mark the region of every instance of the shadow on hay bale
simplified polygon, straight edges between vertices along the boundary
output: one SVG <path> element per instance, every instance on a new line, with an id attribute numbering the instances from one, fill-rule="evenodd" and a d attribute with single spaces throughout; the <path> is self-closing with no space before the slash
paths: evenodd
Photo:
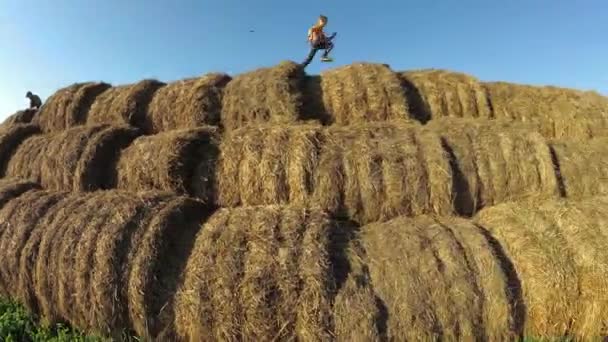
<path id="1" fill-rule="evenodd" d="M 594 339 L 605 335 L 608 322 L 608 296 L 606 292 L 608 275 L 608 254 L 605 247 L 608 242 L 608 237 L 605 233 L 605 228 L 608 223 L 608 197 L 592 197 L 581 201 L 572 201 L 524 202 L 503 204 L 481 211 L 476 218 L 476 222 L 485 229 L 502 245 L 508 257 L 512 261 L 521 281 L 522 287 L 522 299 L 526 309 L 525 335 L 543 338 L 552 338 L 556 336 L 571 336 L 583 340 Z"/>
<path id="2" fill-rule="evenodd" d="M 120 151 L 128 145 L 139 133 L 135 128 L 124 126 L 95 125 L 75 127 L 62 132 L 31 136 L 19 145 L 8 163 L 6 176 L 28 179 L 39 183 L 45 188 L 50 190 L 87 191 L 114 188 L 116 183 L 116 164 Z"/>
<path id="3" fill-rule="evenodd" d="M 157 133 L 171 130 L 192 128 L 209 125 L 220 126 L 223 91 L 225 87 L 232 78 L 228 75 L 220 73 L 211 73 L 201 77 L 181 80 L 169 84 L 159 89 L 153 96 L 149 106 L 145 132 L 150 133 Z"/>
<path id="4" fill-rule="evenodd" d="M 102 82 L 88 82 L 84 83 L 77 83 L 61 89 L 56 92 L 48 98 L 40 109 L 33 121 L 41 127 L 44 132 L 58 132 L 79 125 L 84 124 L 87 120 L 87 114 L 97 97 L 111 87 L 109 84 Z"/>
<path id="5" fill-rule="evenodd" d="M 166 84 L 156 80 L 151 80 L 147 79 L 133 84 L 117 86 L 108 89 L 99 96 L 96 99 L 88 113 L 87 124 L 91 125 L 102 124 L 127 124 L 145 130 L 149 114 L 148 107 L 155 93 Z"/>

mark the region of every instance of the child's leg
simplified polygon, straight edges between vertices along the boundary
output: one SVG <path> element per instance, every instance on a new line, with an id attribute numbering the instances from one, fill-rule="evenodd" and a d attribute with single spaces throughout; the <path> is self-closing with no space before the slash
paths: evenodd
<path id="1" fill-rule="evenodd" d="M 328 58 L 328 56 L 331 51 L 334 47 L 334 46 L 333 42 L 329 41 L 330 42 L 327 42 L 325 46 L 325 50 L 323 56 L 324 58 Z"/>
<path id="2" fill-rule="evenodd" d="M 305 60 L 302 64 L 303 67 L 307 66 L 311 62 L 318 50 L 319 49 L 315 47 L 311 47 L 309 54 Z"/>

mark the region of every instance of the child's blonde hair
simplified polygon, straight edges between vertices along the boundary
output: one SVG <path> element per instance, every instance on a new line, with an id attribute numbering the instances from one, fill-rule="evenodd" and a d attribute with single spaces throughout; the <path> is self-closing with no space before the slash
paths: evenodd
<path id="1" fill-rule="evenodd" d="M 320 15 L 319 18 L 319 22 L 323 24 L 323 25 L 327 24 L 328 19 L 327 16 L 323 15 Z"/>

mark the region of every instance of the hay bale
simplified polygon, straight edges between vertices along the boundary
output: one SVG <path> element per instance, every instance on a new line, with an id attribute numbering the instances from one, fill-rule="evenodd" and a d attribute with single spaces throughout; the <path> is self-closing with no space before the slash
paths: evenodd
<path id="1" fill-rule="evenodd" d="M 424 213 L 446 214 L 451 212 L 452 182 L 449 162 L 437 136 L 417 129 L 409 125 L 381 123 L 372 125 L 322 129 L 314 125 L 290 126 L 263 126 L 238 130 L 226 136 L 221 145 L 218 166 L 218 201 L 221 206 L 284 204 L 313 205 L 340 215 L 345 215 L 359 222 L 371 222 L 401 215 L 416 215 Z"/>
<path id="2" fill-rule="evenodd" d="M 608 195 L 608 138 L 595 138 L 584 142 L 573 140 L 567 140 L 555 141 L 551 143 L 552 152 L 554 153 L 555 162 L 559 168 L 559 176 L 563 183 L 564 191 L 565 195 L 570 198 L 584 198 L 597 195 Z"/>
<path id="3" fill-rule="evenodd" d="M 560 189 L 550 149 L 545 139 L 530 126 L 524 124 L 510 123 L 500 120 L 448 119 L 432 120 L 425 128 L 441 136 L 442 143 L 450 155 L 455 182 L 454 184 L 456 196 L 455 209 L 461 215 L 470 216 L 483 207 L 490 206 L 507 201 L 529 198 L 541 199 L 560 196 Z"/>
<path id="4" fill-rule="evenodd" d="M 568 335 L 584 340 L 606 335 L 608 302 L 607 284 L 608 266 L 608 255 L 605 248 L 608 238 L 604 228 L 608 222 L 608 197 L 596 197 L 581 202 L 551 201 L 543 203 L 533 202 L 511 203 L 489 208 L 479 213 L 476 221 L 487 230 L 503 247 L 508 257 L 513 263 L 521 281 L 523 296 L 527 313 L 525 332 L 527 336 L 536 336 L 540 338 L 550 338 Z"/>
<path id="5" fill-rule="evenodd" d="M 16 198 L 8 202 L 0 211 L 0 220 L 2 227 L 0 233 L 0 258 L 2 261 L 0 264 L 0 282 L 5 282 L 7 292 L 3 294 L 5 297 L 18 298 L 19 292 L 19 264 L 23 249 L 32 231 L 38 222 L 46 213 L 46 212 L 66 195 L 62 193 L 55 193 L 37 190 L 31 190 Z"/>
<path id="6" fill-rule="evenodd" d="M 283 62 L 276 66 L 268 68 L 262 68 L 246 73 L 237 76 L 226 85 L 222 101 L 222 110 L 221 114 L 222 124 L 225 129 L 230 130 L 251 124 L 268 122 L 277 123 L 293 123 L 303 118 L 302 108 L 303 102 L 303 91 L 305 74 L 300 65 L 293 62 Z"/>
<path id="7" fill-rule="evenodd" d="M 207 206 L 202 202 L 187 198 L 178 198 L 164 206 L 154 217 L 137 247 L 132 259 L 129 260 L 131 269 L 128 284 L 128 297 L 129 317 L 137 334 L 147 339 L 175 340 L 175 326 L 174 297 L 188 258 L 194 246 L 195 237 L 203 223 L 210 213 Z"/>
<path id="8" fill-rule="evenodd" d="M 0 179 L 0 208 L 10 201 L 20 196 L 26 192 L 35 189 L 40 189 L 40 185 L 36 183 L 25 180 L 14 178 L 5 177 L 5 178 Z"/>
<path id="9" fill-rule="evenodd" d="M 492 107 L 485 90 L 479 80 L 474 77 L 462 73 L 443 70 L 431 69 L 427 70 L 408 71 L 400 74 L 411 88 L 416 98 L 417 109 L 420 113 L 415 116 L 423 117 L 427 120 L 443 117 L 493 118 Z"/>
<path id="10" fill-rule="evenodd" d="M 31 124 L 14 124 L 14 125 L 2 127 L 0 130 L 0 176 L 4 176 L 8 162 L 14 154 L 16 150 L 23 141 L 32 136 L 40 133 L 40 129 L 37 125 Z"/>
<path id="11" fill-rule="evenodd" d="M 369 273 L 368 277 L 377 300 L 386 312 L 383 330 L 386 340 L 481 340 L 500 341 L 513 340 L 521 336 L 523 322 L 511 276 L 503 261 L 504 257 L 476 226 L 464 219 L 444 217 L 436 218 L 420 216 L 414 218 L 401 217 L 384 223 L 375 223 L 361 228 L 360 241 L 363 253 L 361 257 Z M 359 328 L 363 330 L 373 330 L 374 326 Z"/>
<path id="12" fill-rule="evenodd" d="M 59 133 L 32 136 L 24 141 L 16 150 L 8 164 L 6 174 L 7 176 L 33 180 L 49 190 L 88 191 L 114 187 L 117 178 L 113 174 L 120 150 L 130 143 L 139 134 L 135 129 L 124 126 L 95 125 L 75 127 Z"/>
<path id="13" fill-rule="evenodd" d="M 230 76 L 220 73 L 210 73 L 205 76 L 177 81 L 159 89 L 154 95 L 148 109 L 148 123 L 145 131 L 152 133 L 157 133 L 170 130 L 191 128 L 209 125 L 219 125 L 221 118 L 221 104 L 224 86 L 231 80 Z"/>
<path id="14" fill-rule="evenodd" d="M 323 212 L 289 207 L 270 206 L 219 210 L 205 224 L 196 238 L 194 249 L 188 261 L 176 299 L 176 331 L 179 339 L 190 341 L 213 340 L 329 340 L 331 336 L 331 306 L 334 289 L 330 251 L 330 238 L 334 225 Z"/>
<path id="15" fill-rule="evenodd" d="M 548 138 L 588 138 L 608 135 L 608 99 L 594 92 L 585 92 L 571 89 L 522 85 L 502 82 L 493 82 L 484 84 L 493 106 L 495 117 L 528 122 L 533 122 L 541 127 L 541 134 Z"/>
<path id="16" fill-rule="evenodd" d="M 113 87 L 107 90 L 98 97 L 92 105 L 87 117 L 87 124 L 128 124 L 140 128 L 145 129 L 148 116 L 148 107 L 156 91 L 165 86 L 165 83 L 155 80 L 143 80 L 138 83 Z"/>
<path id="17" fill-rule="evenodd" d="M 130 191 L 153 190 L 168 191 L 197 197 L 209 202 L 214 200 L 213 181 L 214 169 L 208 170 L 206 174 L 197 174 L 197 168 L 199 164 L 214 165 L 218 154 L 219 135 L 215 127 L 204 127 L 192 129 L 174 130 L 150 136 L 144 136 L 137 139 L 126 149 L 122 152 L 117 166 L 118 174 L 118 188 Z"/>
<path id="18" fill-rule="evenodd" d="M 404 88 L 400 78 L 387 65 L 367 63 L 357 63 L 323 72 L 321 76 L 321 95 L 324 106 L 331 123 L 345 125 L 377 121 L 411 121 L 410 109 Z"/>
<path id="19" fill-rule="evenodd" d="M 31 122 L 38 110 L 34 109 L 27 109 L 18 111 L 10 116 L 4 120 L 0 126 L 10 126 L 18 124 L 27 124 L 31 123 Z"/>
<path id="20" fill-rule="evenodd" d="M 58 132 L 85 123 L 87 119 L 87 114 L 93 103 L 97 97 L 111 87 L 110 84 L 102 82 L 87 82 L 85 83 L 76 83 L 59 90 L 49 97 L 40 109 L 38 115 L 34 118 L 35 123 L 39 124 L 44 132 Z"/>

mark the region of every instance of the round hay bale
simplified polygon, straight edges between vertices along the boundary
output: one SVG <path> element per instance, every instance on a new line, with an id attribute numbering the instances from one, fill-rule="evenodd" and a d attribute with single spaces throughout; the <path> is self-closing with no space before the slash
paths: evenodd
<path id="1" fill-rule="evenodd" d="M 465 216 L 471 216 L 481 208 L 508 201 L 529 198 L 547 198 L 559 196 L 559 185 L 550 148 L 546 140 L 529 125 L 510 123 L 500 120 L 487 120 L 441 119 L 437 122 L 431 121 L 425 128 L 441 136 L 442 142 L 450 157 L 455 178 L 455 185 L 456 198 L 455 207 L 458 213 Z"/>
<path id="2" fill-rule="evenodd" d="M 599 136 L 606 136 L 608 132 L 608 99 L 594 92 L 588 92 L 549 86 L 542 87 L 507 83 L 503 82 L 492 82 L 484 84 L 493 107 L 496 117 L 527 122 L 533 122 L 541 127 L 541 134 L 548 138 L 580 138 L 584 139 Z"/>
<path id="3" fill-rule="evenodd" d="M 0 264 L 0 278 L 6 285 L 5 297 L 17 298 L 19 293 L 19 264 L 22 252 L 27 241 L 32 231 L 38 222 L 46 213 L 46 212 L 66 195 L 62 193 L 57 193 L 35 190 L 31 190 L 16 198 L 7 203 L 0 211 L 0 221 L 3 227 L 0 233 L 0 259 L 3 261 Z"/>
<path id="4" fill-rule="evenodd" d="M 591 235 L 597 243 L 606 245 L 606 236 L 603 231 L 604 225 L 589 225 L 583 209 L 579 206 L 578 210 L 568 210 L 567 205 L 556 202 L 545 204 L 536 202 L 529 202 L 504 204 L 483 210 L 476 216 L 476 222 L 490 233 L 499 242 L 514 265 L 522 285 L 522 293 L 526 309 L 525 336 L 545 337 L 566 336 L 570 334 L 578 335 L 582 332 L 577 327 L 579 323 L 589 323 L 581 312 L 581 306 L 592 304 L 588 309 L 597 309 L 598 303 L 604 310 L 607 302 L 605 297 L 605 281 L 601 281 L 594 286 L 584 283 L 585 275 L 581 265 L 588 265 L 592 262 L 599 266 L 594 276 L 605 279 L 606 253 L 600 251 L 606 249 L 588 240 Z M 596 298 L 595 302 L 582 303 L 583 293 L 589 296 L 594 291 L 603 296 L 603 300 Z M 605 209 L 607 201 L 603 201 L 597 205 L 603 205 L 604 217 L 608 217 Z M 594 254 L 594 258 L 586 262 L 581 260 L 590 254 Z M 595 327 L 602 324 L 601 320 L 597 320 Z M 605 311 L 599 311 L 605 320 Z M 604 286 L 598 293 L 600 283 Z M 595 336 L 600 336 L 600 331 L 596 331 Z"/>
<path id="5" fill-rule="evenodd" d="M 262 68 L 236 76 L 226 85 L 222 101 L 222 125 L 225 129 L 230 130 L 252 124 L 269 122 L 276 123 L 292 123 L 304 118 L 302 109 L 304 96 L 303 91 L 304 87 L 305 73 L 299 64 L 289 61 L 285 61 L 274 67 Z"/>
<path id="6" fill-rule="evenodd" d="M 513 340 L 522 336 L 522 313 L 511 278 L 510 269 L 504 265 L 504 257 L 477 227 L 467 220 L 455 218 L 419 216 L 415 218 L 402 217 L 383 223 L 376 223 L 361 228 L 360 242 L 363 253 L 361 257 L 369 272 L 369 281 L 380 305 L 386 313 L 381 331 L 387 340 L 485 340 L 498 341 Z"/>
<path id="7" fill-rule="evenodd" d="M 154 192 L 135 195 L 118 191 L 109 191 L 100 199 L 110 209 L 99 215 L 105 217 L 106 222 L 103 228 L 98 230 L 86 229 L 82 233 L 75 257 L 77 261 L 75 266 L 76 280 L 75 284 L 76 301 L 74 316 L 79 325 L 102 334 L 115 336 L 132 327 L 129 319 L 128 300 L 128 282 L 134 265 L 130 262 L 135 256 L 150 222 L 161 209 L 175 197 L 172 195 Z M 117 211 L 121 215 L 114 215 Z"/>
<path id="8" fill-rule="evenodd" d="M 18 124 L 27 124 L 31 123 L 31 122 L 38 110 L 34 109 L 27 109 L 18 111 L 10 116 L 4 120 L 0 126 L 7 127 L 5 126 L 10 126 Z"/>
<path id="9" fill-rule="evenodd" d="M 34 118 L 34 122 L 40 125 L 44 132 L 58 132 L 85 123 L 87 119 L 87 114 L 93 103 L 98 96 L 112 86 L 103 82 L 87 82 L 85 83 L 76 83 L 61 89 L 48 98 L 44 104 L 40 109 L 38 115 Z"/>
<path id="10" fill-rule="evenodd" d="M 563 183 L 565 195 L 569 198 L 585 198 L 597 195 L 608 195 L 608 138 L 595 138 L 584 142 L 571 139 L 567 140 L 555 141 L 551 143 L 552 152 L 559 171 L 559 175 Z"/>
<path id="11" fill-rule="evenodd" d="M 71 128 L 64 132 L 33 136 L 25 140 L 16 150 L 7 167 L 7 176 L 32 180 L 38 182 L 45 188 L 51 190 L 86 191 L 108 188 L 114 186 L 116 178 L 113 174 L 120 150 L 133 140 L 137 134 L 134 129 L 122 126 L 95 125 L 97 126 L 82 126 Z"/>
<path id="12" fill-rule="evenodd" d="M 221 118 L 221 107 L 223 90 L 232 77 L 222 73 L 211 73 L 200 77 L 176 81 L 161 88 L 154 94 L 148 109 L 148 124 L 145 132 L 156 133 L 178 129 L 184 129 L 210 125 L 219 125 Z"/>
<path id="13" fill-rule="evenodd" d="M 217 165 L 217 180 L 218 202 L 221 206 L 232 207 L 243 205 L 280 204 L 289 203 L 304 205 L 308 202 L 314 188 L 313 176 L 316 171 L 321 144 L 322 127 L 318 125 L 262 125 L 235 130 L 225 135 L 220 145 L 220 154 Z"/>
<path id="14" fill-rule="evenodd" d="M 58 286 L 59 268 L 56 255 L 58 251 L 56 245 L 60 243 L 64 234 L 67 230 L 71 219 L 79 212 L 85 208 L 87 202 L 96 196 L 93 192 L 82 195 L 74 195 L 61 202 L 58 206 L 58 211 L 52 215 L 47 215 L 39 223 L 43 228 L 36 232 L 39 236 L 39 242 L 37 246 L 36 264 L 33 270 L 33 285 L 37 301 L 39 305 L 41 319 L 45 324 L 50 325 L 64 321 L 66 317 L 62 317 L 59 310 Z"/>
<path id="15" fill-rule="evenodd" d="M 207 206 L 202 202 L 183 197 L 169 203 L 154 216 L 133 257 L 130 261 L 131 269 L 128 284 L 129 317 L 137 334 L 147 339 L 175 340 L 175 328 L 174 297 L 187 260 L 194 245 L 195 237 L 203 223 L 210 213 Z"/>
<path id="16" fill-rule="evenodd" d="M 213 340 L 330 340 L 332 327 L 331 305 L 335 290 L 330 245 L 330 238 L 335 225 L 320 211 L 300 209 L 293 207 L 268 206 L 231 209 L 221 209 L 208 220 L 198 234 L 176 297 L 176 331 L 179 339 L 190 341 Z"/>
<path id="17" fill-rule="evenodd" d="M 16 125 L 7 126 L 0 129 L 0 176 L 4 176 L 7 165 L 21 143 L 28 138 L 41 132 L 39 126 L 32 124 L 14 124 Z"/>
<path id="18" fill-rule="evenodd" d="M 214 192 L 212 179 L 215 171 L 210 169 L 207 174 L 197 174 L 197 168 L 199 164 L 214 165 L 217 158 L 219 134 L 215 127 L 204 127 L 194 129 L 174 130 L 150 136 L 143 136 L 137 139 L 121 153 L 117 168 L 118 178 L 118 188 L 130 191 L 155 190 L 166 191 L 198 197 L 206 201 L 214 201 Z"/>
<path id="19" fill-rule="evenodd" d="M 146 121 L 148 117 L 148 107 L 156 91 L 165 86 L 165 83 L 155 80 L 143 80 L 138 83 L 112 87 L 101 94 L 92 105 L 88 113 L 87 124 L 128 124 L 142 129 L 146 128 Z"/>
<path id="20" fill-rule="evenodd" d="M 479 80 L 471 76 L 462 73 L 443 70 L 430 69 L 428 70 L 408 71 L 400 74 L 407 84 L 411 85 L 417 97 L 420 107 L 416 109 L 424 113 L 417 113 L 416 116 L 432 119 L 443 117 L 458 117 L 491 118 L 493 117 L 492 107 L 485 90 Z"/>
<path id="21" fill-rule="evenodd" d="M 412 121 L 405 90 L 399 76 L 387 66 L 382 64 L 362 63 L 357 63 L 327 71 L 321 73 L 321 95 L 324 106 L 331 123 L 345 125 L 377 121 Z"/>

